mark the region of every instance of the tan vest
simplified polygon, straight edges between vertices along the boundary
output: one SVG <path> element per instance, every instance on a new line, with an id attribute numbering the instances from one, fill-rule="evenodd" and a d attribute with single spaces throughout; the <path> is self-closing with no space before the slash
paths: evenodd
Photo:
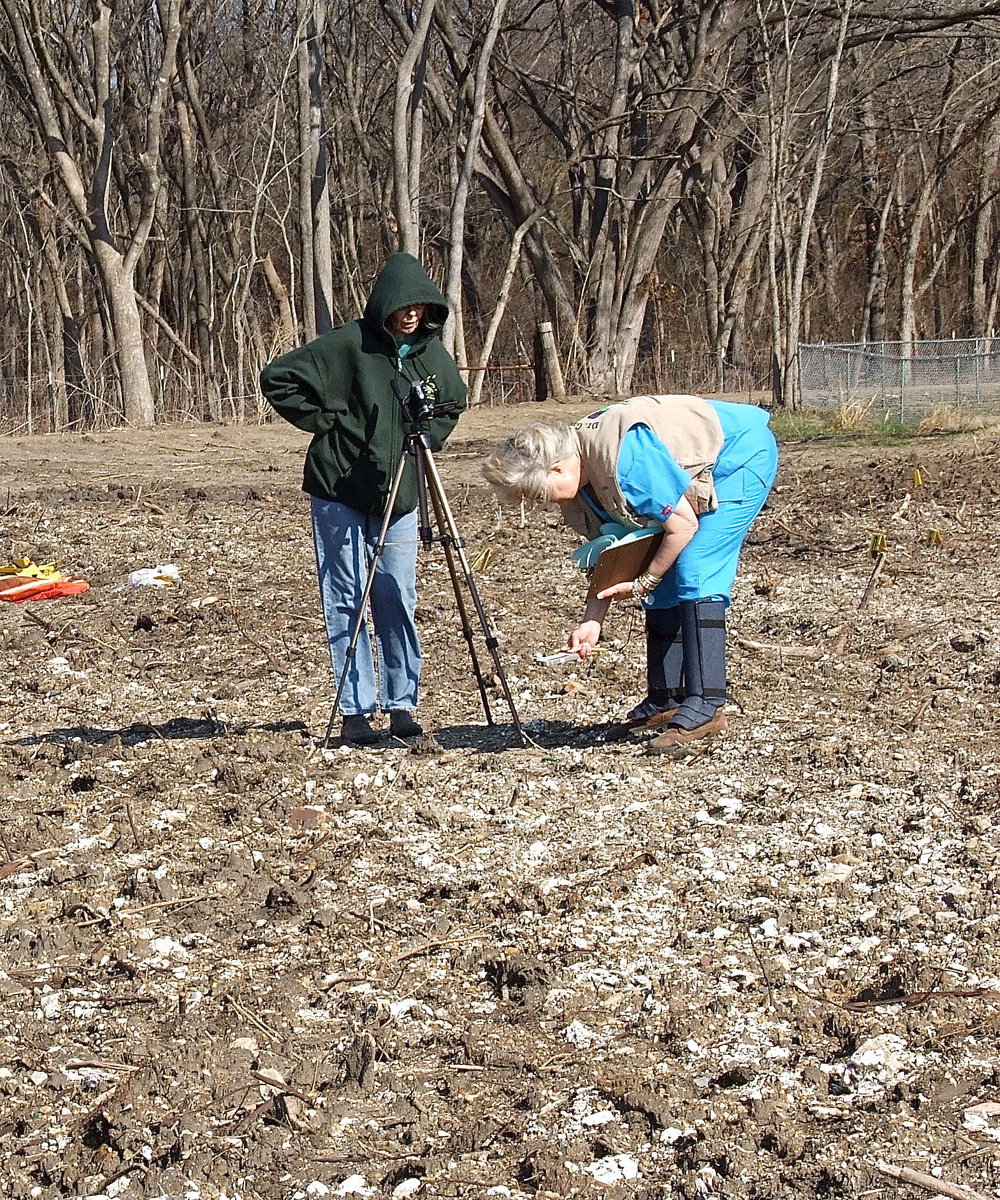
<path id="1" fill-rule="evenodd" d="M 678 465 L 693 479 L 685 494 L 696 514 L 714 511 L 718 506 L 712 475 L 712 469 L 722 449 L 724 438 L 719 419 L 711 405 L 702 398 L 689 395 L 652 396 L 645 394 L 611 406 L 575 424 L 585 476 L 599 503 L 613 520 L 632 525 L 656 523 L 635 513 L 629 506 L 617 482 L 616 470 L 622 442 L 627 432 L 636 425 L 645 424 L 663 442 Z M 567 523 L 587 538 L 598 536 L 601 521 L 580 498 L 559 504 Z"/>

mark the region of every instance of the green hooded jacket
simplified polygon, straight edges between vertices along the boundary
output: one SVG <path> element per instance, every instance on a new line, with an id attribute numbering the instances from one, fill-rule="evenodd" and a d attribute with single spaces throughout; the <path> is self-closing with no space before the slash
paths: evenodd
<path id="1" fill-rule="evenodd" d="M 339 327 L 276 359 L 261 372 L 261 388 L 266 399 L 285 420 L 313 436 L 305 460 L 303 489 L 312 496 L 339 502 L 365 513 L 384 512 L 394 474 L 404 449 L 405 423 L 400 396 L 406 396 L 414 382 L 422 382 L 427 399 L 449 410 L 429 420 L 427 430 L 432 449 L 440 449 L 466 405 L 467 389 L 452 358 L 440 341 L 440 330 L 448 314 L 448 303 L 416 258 L 404 253 L 392 254 L 377 277 L 362 317 Z M 406 357 L 399 357 L 396 341 L 384 323 L 395 310 L 411 304 L 428 305 Z M 412 456 L 408 455 L 392 515 L 411 512 L 417 505 L 416 471 Z"/>

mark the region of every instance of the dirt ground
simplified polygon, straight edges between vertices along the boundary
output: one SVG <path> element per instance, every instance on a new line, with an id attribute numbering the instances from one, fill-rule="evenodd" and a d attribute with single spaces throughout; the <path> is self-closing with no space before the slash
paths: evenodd
<path id="1" fill-rule="evenodd" d="M 311 1200 L 315 1197 L 729 1197 L 740 1200 L 925 1194 L 885 1173 L 901 1167 L 1000 1196 L 997 755 L 1000 622 L 997 436 L 927 438 L 892 447 L 785 444 L 779 485 L 750 538 L 730 620 L 730 734 L 679 761 L 654 758 L 618 722 L 643 691 L 642 636 L 635 612 L 622 606 L 607 626 L 608 649 L 589 667 L 539 666 L 576 620 L 584 587 L 567 554 L 575 541 L 550 511 L 501 511 L 477 475 L 483 449 L 513 426 L 540 415 L 537 406 L 470 413 L 438 463 L 471 555 L 493 548 L 479 581 L 530 746 L 517 743 L 505 703 L 490 686 L 494 726 L 486 725 L 440 547 L 421 554 L 419 620 L 426 660 L 421 714 L 434 739 L 322 749 L 332 694 L 299 479 L 303 438 L 290 428 L 189 427 L 11 440 L 1 446 L 2 556 L 26 555 L 89 579 L 86 595 L 0 610 L 0 1033 L 0 1150 L 10 1197 Z M 133 569 L 175 563 L 181 582 L 164 591 L 127 585 Z M 882 533 L 887 553 L 876 576 L 871 539 Z"/>

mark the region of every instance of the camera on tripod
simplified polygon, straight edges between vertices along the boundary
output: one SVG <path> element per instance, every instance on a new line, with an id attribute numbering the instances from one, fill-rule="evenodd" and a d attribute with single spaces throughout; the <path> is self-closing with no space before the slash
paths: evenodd
<path id="1" fill-rule="evenodd" d="M 414 381 L 402 402 L 407 419 L 414 423 L 424 423 L 437 415 L 436 406 L 431 398 L 427 395 L 427 390 L 421 381 Z"/>
<path id="2" fill-rule="evenodd" d="M 404 391 L 404 380 L 394 380 L 393 389 L 402 407 L 407 421 L 415 425 L 423 425 L 436 416 L 457 415 L 459 410 L 453 405 L 436 404 L 429 389 L 423 380 L 411 381 L 408 391 Z"/>

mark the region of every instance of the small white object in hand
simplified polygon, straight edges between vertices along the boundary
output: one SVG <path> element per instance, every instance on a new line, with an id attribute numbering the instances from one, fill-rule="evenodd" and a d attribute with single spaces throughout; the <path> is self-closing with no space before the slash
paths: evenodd
<path id="1" fill-rule="evenodd" d="M 576 662 L 580 660 L 580 654 L 576 651 L 561 651 L 546 655 L 536 654 L 535 658 L 540 665 L 547 666 L 557 665 L 572 662 Z"/>

